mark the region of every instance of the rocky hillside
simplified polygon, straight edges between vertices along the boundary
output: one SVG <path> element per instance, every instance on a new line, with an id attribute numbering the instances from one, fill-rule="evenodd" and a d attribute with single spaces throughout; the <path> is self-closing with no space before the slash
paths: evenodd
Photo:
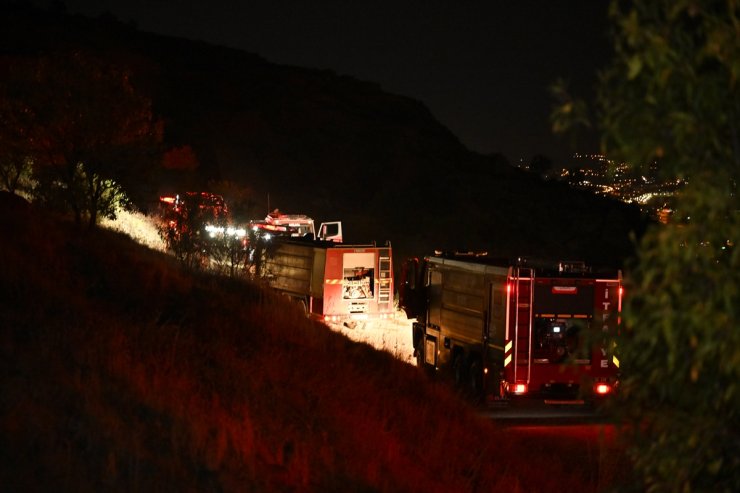
<path id="1" fill-rule="evenodd" d="M 284 211 L 309 214 L 320 220 L 343 220 L 349 241 L 392 240 L 397 256 L 422 255 L 436 248 L 488 250 L 503 256 L 529 255 L 576 258 L 597 262 L 619 263 L 631 252 L 630 231 L 641 229 L 638 210 L 556 184 L 547 183 L 491 158 L 470 152 L 417 101 L 385 92 L 376 84 L 322 71 L 272 64 L 257 55 L 203 43 L 145 33 L 110 18 L 93 19 L 7 7 L 0 23 L 0 49 L 6 55 L 29 54 L 77 47 L 95 51 L 134 67 L 141 88 L 149 93 L 164 124 L 166 148 L 191 146 L 199 163 L 195 172 L 165 173 L 152 190 L 175 191 L 185 188 L 207 188 L 212 180 L 228 180 L 250 188 L 259 211 L 277 206 Z"/>

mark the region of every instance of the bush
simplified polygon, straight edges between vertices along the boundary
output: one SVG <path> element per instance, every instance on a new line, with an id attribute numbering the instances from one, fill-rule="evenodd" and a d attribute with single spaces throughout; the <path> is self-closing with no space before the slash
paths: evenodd
<path id="1" fill-rule="evenodd" d="M 733 205 L 731 195 L 715 188 L 708 190 L 693 185 L 682 197 L 683 211 L 691 211 L 684 223 L 658 227 L 648 232 L 640 246 L 639 263 L 629 277 L 625 315 L 627 332 L 617 343 L 625 371 L 619 407 L 630 427 L 631 453 L 640 482 L 650 491 L 740 491 L 740 329 L 740 254 L 735 244 L 740 235 L 740 214 Z"/>

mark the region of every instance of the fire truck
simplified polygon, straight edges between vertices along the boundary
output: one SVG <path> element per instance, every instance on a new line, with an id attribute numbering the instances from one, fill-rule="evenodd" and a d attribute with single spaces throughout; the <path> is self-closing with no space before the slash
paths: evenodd
<path id="1" fill-rule="evenodd" d="M 264 277 L 271 287 L 291 298 L 302 306 L 308 315 L 331 323 L 382 318 L 390 318 L 393 314 L 393 292 L 392 250 L 389 242 L 385 246 L 369 245 L 347 245 L 331 241 L 291 238 L 275 238 L 274 251 L 264 261 Z"/>
<path id="2" fill-rule="evenodd" d="M 568 402 L 596 402 L 614 390 L 618 382 L 619 360 L 607 342 L 619 328 L 623 292 L 621 271 L 617 269 L 595 269 L 580 262 L 551 262 L 519 258 L 514 261 L 492 258 L 486 254 L 438 253 L 422 260 L 410 259 L 404 263 L 399 294 L 401 306 L 413 321 L 413 342 L 417 365 L 431 372 L 447 370 L 455 383 L 472 396 L 489 400 L 509 400 L 518 396 L 541 396 L 547 403 Z"/>
<path id="3" fill-rule="evenodd" d="M 160 205 L 159 216 L 164 222 L 172 237 L 178 236 L 186 233 L 193 234 L 192 228 L 201 226 L 201 223 L 205 222 L 205 232 L 211 233 L 216 224 L 226 222 L 229 216 L 229 212 L 222 196 L 207 192 L 188 192 L 181 194 L 160 196 L 159 207 Z"/>
<path id="4" fill-rule="evenodd" d="M 342 228 L 342 223 L 338 221 L 321 223 L 318 233 L 316 232 L 313 219 L 307 215 L 301 214 L 285 214 L 276 209 L 269 213 L 264 220 L 256 221 L 251 221 L 249 225 L 250 229 L 254 230 L 266 235 L 297 238 L 312 237 L 341 243 L 343 241 Z"/>
<path id="5" fill-rule="evenodd" d="M 190 208 L 194 207 L 203 210 L 207 210 L 208 215 L 216 218 L 220 217 L 224 217 L 228 215 L 228 210 L 222 196 L 207 192 L 188 192 L 184 194 L 169 195 L 160 196 L 160 207 L 165 211 L 173 211 L 178 213 L 182 213 Z"/>

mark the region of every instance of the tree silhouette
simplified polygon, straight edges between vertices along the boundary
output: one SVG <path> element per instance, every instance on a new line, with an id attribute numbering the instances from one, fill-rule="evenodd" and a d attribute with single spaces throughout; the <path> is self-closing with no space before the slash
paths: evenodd
<path id="1" fill-rule="evenodd" d="M 228 212 L 222 198 L 216 195 L 204 192 L 189 192 L 177 197 L 177 202 L 163 207 L 160 234 L 167 247 L 184 266 L 191 269 L 201 269 L 206 270 L 210 267 L 211 259 L 224 239 L 223 234 L 214 234 L 209 228 L 225 229 L 228 225 Z"/>
<path id="2" fill-rule="evenodd" d="M 32 159 L 28 151 L 29 129 L 32 125 L 31 118 L 18 94 L 19 87 L 15 87 L 9 82 L 14 74 L 13 61 L 5 57 L 0 59 L 0 187 L 12 193 L 23 191 L 24 184 L 28 185 L 32 172 L 31 165 Z"/>
<path id="3" fill-rule="evenodd" d="M 135 91 L 132 72 L 86 53 L 77 51 L 28 59 L 6 59 L 3 68 L 4 79 L 0 86 L 0 115 L 2 138 L 16 143 L 14 149 L 33 163 L 35 177 L 38 181 L 37 198 L 47 205 L 71 210 L 78 224 L 87 219 L 89 228 L 95 227 L 100 215 L 114 216 L 115 208 L 110 206 L 111 197 L 119 197 L 124 190 L 132 189 L 148 175 L 161 138 L 161 127 L 154 119 L 150 101 Z"/>
<path id="4" fill-rule="evenodd" d="M 615 27 L 615 59 L 601 74 L 598 105 L 604 151 L 612 158 L 642 170 L 657 163 L 664 178 L 684 178 L 689 184 L 676 196 L 677 212 L 674 223 L 651 228 L 640 242 L 637 263 L 629 272 L 625 315 L 626 329 L 616 342 L 624 372 L 618 403 L 632 440 L 630 448 L 640 489 L 657 492 L 690 491 L 740 491 L 740 253 L 735 245 L 740 238 L 740 210 L 736 188 L 740 166 L 740 93 L 740 36 L 738 32 L 740 5 L 736 2 L 698 2 L 686 0 L 661 0 L 627 3 L 614 0 L 609 11 Z"/>
<path id="5" fill-rule="evenodd" d="M 579 141 L 583 139 L 583 135 L 592 129 L 592 124 L 588 106 L 584 101 L 574 98 L 569 92 L 567 82 L 563 79 L 559 79 L 548 88 L 553 101 L 553 107 L 550 115 L 550 119 L 553 133 L 557 135 L 563 135 L 568 137 L 571 145 L 574 149 L 578 149 Z"/>
<path id="6" fill-rule="evenodd" d="M 32 163 L 30 159 L 21 153 L 14 152 L 11 148 L 0 143 L 1 154 L 0 159 L 0 188 L 15 194 L 19 192 L 30 192 L 32 189 L 31 181 L 32 169 Z"/>
<path id="7" fill-rule="evenodd" d="M 197 169 L 199 165 L 198 158 L 190 145 L 183 145 L 185 146 L 175 147 L 168 150 L 164 153 L 162 163 L 163 168 L 172 170 L 193 171 Z"/>

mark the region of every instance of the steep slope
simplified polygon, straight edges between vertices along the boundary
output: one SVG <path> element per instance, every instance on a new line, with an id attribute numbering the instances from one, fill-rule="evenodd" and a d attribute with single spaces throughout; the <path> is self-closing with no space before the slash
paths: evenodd
<path id="1" fill-rule="evenodd" d="M 308 319 L 281 299 L 254 286 L 185 273 L 168 256 L 145 249 L 123 236 L 104 230 L 81 234 L 70 223 L 35 211 L 21 199 L 0 191 L 0 230 L 13 233 L 0 240 L 0 483 L 5 491 L 318 491 L 556 491 L 566 485 L 574 491 L 596 492 L 614 478 L 617 457 L 592 452 L 593 444 L 566 439 L 518 441 L 475 413 L 444 386 L 430 382 L 415 368 L 369 346 L 353 342 Z"/>

